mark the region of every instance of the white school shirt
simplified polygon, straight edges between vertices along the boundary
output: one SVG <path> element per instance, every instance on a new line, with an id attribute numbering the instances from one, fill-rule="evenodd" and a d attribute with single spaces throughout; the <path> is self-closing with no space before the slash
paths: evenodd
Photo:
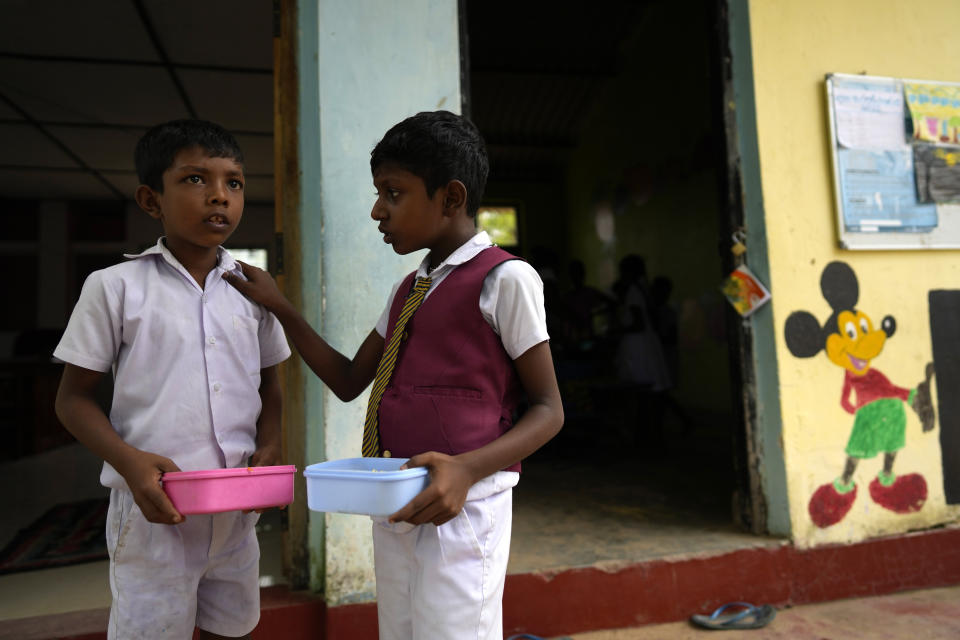
<path id="1" fill-rule="evenodd" d="M 514 360 L 532 347 L 550 338 L 547 331 L 542 281 L 534 268 L 524 260 L 509 260 L 494 267 L 486 276 L 478 303 L 483 317 L 500 338 L 509 357 Z M 432 279 L 431 285 L 424 298 L 429 297 L 439 284 L 458 266 L 468 261 L 492 244 L 486 231 L 480 231 L 453 252 L 429 274 Z M 391 305 L 404 278 L 394 285 L 385 308 L 376 324 L 376 330 L 381 337 L 386 337 Z M 426 277 L 429 263 L 429 253 L 418 266 L 417 277 Z"/>
<path id="2" fill-rule="evenodd" d="M 101 373 L 114 369 L 114 391 L 109 420 L 124 441 L 139 449 L 171 458 L 183 471 L 242 466 L 255 449 L 256 423 L 261 410 L 260 369 L 273 366 L 291 355 L 279 321 L 261 306 L 247 299 L 221 277 L 224 272 L 243 275 L 237 263 L 224 248 L 218 248 L 218 265 L 208 275 L 203 290 L 168 250 L 161 238 L 156 245 L 126 262 L 89 274 L 62 338 L 53 354 L 57 359 Z M 127 489 L 124 479 L 106 462 L 101 473 L 101 483 L 109 488 Z"/>

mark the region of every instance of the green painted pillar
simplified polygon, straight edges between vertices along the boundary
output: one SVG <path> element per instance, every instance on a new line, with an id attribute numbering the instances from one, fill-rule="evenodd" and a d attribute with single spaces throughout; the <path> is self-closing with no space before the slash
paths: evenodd
<path id="1" fill-rule="evenodd" d="M 397 3 L 378 0 L 300 0 L 297 9 L 297 53 L 299 104 L 300 213 L 296 243 L 301 260 L 303 314 L 330 344 L 350 357 L 373 328 L 394 282 L 417 265 L 423 253 L 399 257 L 383 241 L 370 215 L 374 194 L 369 166 L 369 152 L 391 125 L 420 111 L 442 109 L 459 112 L 461 104 L 458 0 L 406 0 Z M 374 599 L 375 590 L 369 517 L 309 512 L 309 538 L 311 587 L 323 591 L 330 606 Z M 307 463 L 359 456 L 367 393 L 347 404 L 339 400 L 310 372 L 305 376 L 304 407 Z"/>

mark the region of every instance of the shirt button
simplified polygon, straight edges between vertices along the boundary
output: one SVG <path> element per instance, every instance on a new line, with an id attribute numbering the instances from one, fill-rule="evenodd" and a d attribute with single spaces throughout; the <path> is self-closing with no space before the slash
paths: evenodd
<path id="1" fill-rule="evenodd" d="M 387 450 L 384 450 L 382 453 L 382 457 L 387 458 L 393 457 L 391 451 Z"/>
<path id="2" fill-rule="evenodd" d="M 216 383 L 213 385 L 213 389 L 215 392 L 219 392 L 221 389 L 221 385 L 220 383 Z"/>
<path id="3" fill-rule="evenodd" d="M 216 343 L 216 338 L 212 336 L 208 338 L 208 343 L 212 345 L 215 345 Z"/>

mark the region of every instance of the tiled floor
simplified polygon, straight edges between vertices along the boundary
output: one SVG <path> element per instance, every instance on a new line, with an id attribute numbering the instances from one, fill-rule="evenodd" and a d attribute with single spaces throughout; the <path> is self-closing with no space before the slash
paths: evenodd
<path id="1" fill-rule="evenodd" d="M 716 455 L 717 442 L 705 437 L 673 442 L 673 446 L 640 460 L 633 450 L 610 448 L 601 454 L 581 447 L 560 451 L 549 451 L 524 463 L 524 474 L 514 493 L 514 524 L 509 573 L 518 573 L 646 560 L 681 555 L 710 553 L 779 542 L 738 531 L 731 518 L 732 471 L 724 467 L 729 461 Z"/>
<path id="2" fill-rule="evenodd" d="M 880 596 L 833 601 L 781 609 L 765 628 L 749 630 L 723 630 L 722 640 L 954 640 L 960 637 L 960 586 L 944 588 L 912 591 Z M 575 634 L 569 640 L 706 640 L 715 638 L 714 631 L 697 628 L 687 621 L 634 628 Z"/>

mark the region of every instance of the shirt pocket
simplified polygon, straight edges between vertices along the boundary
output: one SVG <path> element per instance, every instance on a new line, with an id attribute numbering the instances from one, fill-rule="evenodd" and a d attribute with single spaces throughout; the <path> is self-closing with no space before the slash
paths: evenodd
<path id="1" fill-rule="evenodd" d="M 249 375 L 259 375 L 260 369 L 259 320 L 253 317 L 234 314 L 232 318 L 234 343 L 238 354 L 242 361 L 244 368 Z"/>

